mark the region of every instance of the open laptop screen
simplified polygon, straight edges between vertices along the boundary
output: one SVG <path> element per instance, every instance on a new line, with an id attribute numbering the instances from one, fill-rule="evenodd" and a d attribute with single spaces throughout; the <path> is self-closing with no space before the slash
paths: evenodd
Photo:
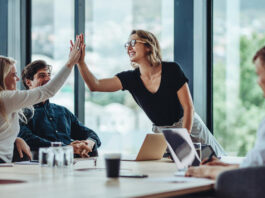
<path id="1" fill-rule="evenodd" d="M 179 169 L 188 167 L 190 165 L 199 165 L 200 162 L 199 157 L 196 152 L 193 144 L 189 134 L 186 129 L 182 128 L 164 128 L 166 129 L 161 129 L 164 135 L 168 145 L 168 148 L 171 154 L 174 161 L 177 165 L 178 170 Z"/>

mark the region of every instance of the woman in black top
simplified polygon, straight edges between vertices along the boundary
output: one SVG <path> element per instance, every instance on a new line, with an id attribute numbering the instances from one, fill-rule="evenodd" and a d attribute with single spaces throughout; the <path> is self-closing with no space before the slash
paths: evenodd
<path id="1" fill-rule="evenodd" d="M 154 125 L 153 129 L 154 133 L 158 130 L 156 126 L 173 126 L 179 128 L 186 128 L 191 135 L 193 141 L 211 145 L 217 154 L 219 156 L 224 154 L 223 150 L 196 113 L 194 114 L 193 104 L 188 85 L 188 80 L 181 68 L 176 62 L 163 62 L 161 56 L 159 43 L 157 39 L 152 33 L 142 30 L 133 30 L 130 35 L 129 41 L 124 45 L 128 53 L 132 66 L 136 69 L 122 72 L 111 78 L 101 79 L 97 79 L 89 70 L 84 60 L 85 54 L 85 50 L 84 39 L 82 39 L 82 45 L 81 49 L 82 55 L 78 63 L 78 67 L 81 74 L 88 87 L 91 91 L 112 92 L 120 90 L 128 90 L 131 94 L 136 102 L 145 112 Z"/>

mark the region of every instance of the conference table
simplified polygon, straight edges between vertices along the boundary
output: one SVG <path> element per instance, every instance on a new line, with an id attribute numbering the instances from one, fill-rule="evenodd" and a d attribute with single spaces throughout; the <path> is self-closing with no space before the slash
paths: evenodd
<path id="1" fill-rule="evenodd" d="M 0 167 L 0 198 L 27 198 L 36 197 L 45 198 L 49 197 L 53 198 L 84 197 L 166 197 L 182 195 L 212 190 L 214 186 L 214 180 L 187 178 L 173 176 L 177 169 L 175 163 L 168 159 L 152 161 L 142 161 L 138 162 L 132 161 L 121 161 L 120 174 L 132 173 L 147 174 L 148 178 L 119 178 L 111 179 L 106 177 L 106 173 L 104 159 L 100 157 L 99 158 L 83 159 L 77 160 L 72 169 L 62 168 L 56 168 L 40 167 L 39 165 L 26 163 L 14 164 L 10 167 Z"/>

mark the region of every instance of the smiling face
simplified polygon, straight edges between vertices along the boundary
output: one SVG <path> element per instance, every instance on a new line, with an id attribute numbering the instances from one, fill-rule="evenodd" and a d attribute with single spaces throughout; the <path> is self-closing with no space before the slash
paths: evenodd
<path id="1" fill-rule="evenodd" d="M 9 72 L 5 78 L 4 83 L 5 81 L 5 86 L 7 90 L 16 90 L 16 82 L 19 81 L 19 77 L 17 76 L 16 67 L 13 65 L 9 66 L 11 67 Z"/>
<path id="2" fill-rule="evenodd" d="M 49 69 L 48 68 L 45 68 L 38 70 L 37 73 L 34 74 L 33 79 L 34 80 L 26 79 L 26 83 L 30 90 L 31 89 L 32 89 L 43 85 L 47 83 L 48 82 L 49 82 L 51 74 Z"/>
<path id="3" fill-rule="evenodd" d="M 256 73 L 258 77 L 257 82 L 261 88 L 263 92 L 263 96 L 265 97 L 265 63 L 260 59 L 262 58 L 257 58 L 254 63 L 256 67 Z"/>
<path id="4" fill-rule="evenodd" d="M 146 56 L 148 52 L 149 50 L 150 52 L 149 48 L 146 47 L 144 43 L 140 42 L 136 42 L 139 41 L 141 41 L 137 34 L 132 34 L 130 37 L 129 41 L 134 40 L 136 40 L 135 46 L 133 46 L 129 45 L 127 49 L 127 53 L 129 56 L 131 62 L 134 62 L 140 64 L 140 62 L 147 58 L 146 57 Z"/>

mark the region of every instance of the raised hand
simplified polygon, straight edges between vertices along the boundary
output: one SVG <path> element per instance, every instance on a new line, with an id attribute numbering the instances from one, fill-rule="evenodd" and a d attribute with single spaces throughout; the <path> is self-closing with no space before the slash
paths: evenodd
<path id="1" fill-rule="evenodd" d="M 74 44 L 71 39 L 70 44 L 71 44 L 69 56 L 67 63 L 67 66 L 68 64 L 70 68 L 71 67 L 76 64 L 77 64 L 80 58 L 81 54 L 81 37 L 80 35 L 76 36 L 76 40 Z"/>
<path id="2" fill-rule="evenodd" d="M 79 35 L 80 41 L 80 45 L 81 53 L 80 57 L 78 61 L 78 64 L 81 65 L 85 63 L 85 48 L 86 46 L 84 40 L 84 35 L 82 34 Z M 70 41 L 71 47 L 71 51 L 74 45 L 72 41 Z"/>
<path id="3" fill-rule="evenodd" d="M 79 65 L 82 64 L 86 63 L 85 62 L 85 48 L 86 46 L 84 40 L 84 35 L 83 34 L 79 35 L 81 36 L 81 41 L 80 39 L 81 43 L 80 41 L 81 45 L 81 54 L 80 58 L 78 62 Z"/>

